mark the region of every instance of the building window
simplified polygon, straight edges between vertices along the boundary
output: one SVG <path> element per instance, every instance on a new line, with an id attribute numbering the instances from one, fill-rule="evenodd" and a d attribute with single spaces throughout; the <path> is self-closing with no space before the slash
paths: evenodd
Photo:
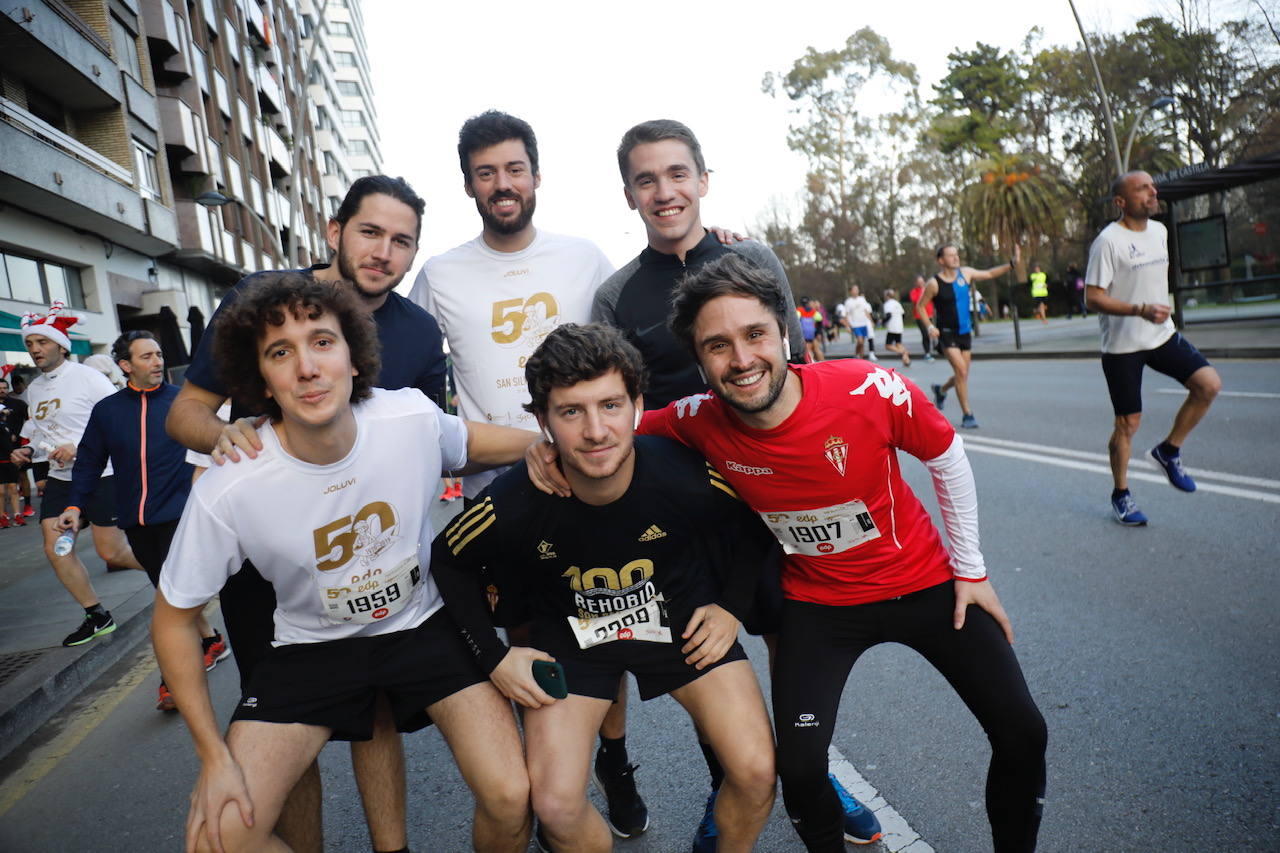
<path id="1" fill-rule="evenodd" d="M 361 156 L 372 156 L 372 152 L 368 141 L 363 139 L 355 139 L 349 141 L 347 147 L 348 153 Z"/>
<path id="2" fill-rule="evenodd" d="M 329 30 L 330 34 L 334 36 L 347 37 L 351 37 L 351 29 L 349 23 L 341 21 L 329 21 L 326 26 Z"/>
<path id="3" fill-rule="evenodd" d="M 78 269 L 50 262 L 3 252 L 0 257 L 0 297 L 48 306 L 55 299 L 62 299 L 69 307 L 81 309 L 85 307 L 82 283 Z"/>
<path id="4" fill-rule="evenodd" d="M 160 186 L 156 161 L 156 154 L 135 139 L 133 144 L 136 176 L 140 192 L 143 196 L 157 201 L 161 200 Z"/>
<path id="5" fill-rule="evenodd" d="M 346 96 L 352 96 L 359 97 L 362 93 L 359 83 L 354 81 L 340 80 L 336 82 L 339 93 Z"/>
<path id="6" fill-rule="evenodd" d="M 343 51 L 334 51 L 334 58 L 336 65 L 342 67 L 356 67 L 356 58 L 354 53 Z"/>
<path id="7" fill-rule="evenodd" d="M 136 37 L 125 26 L 120 20 L 113 15 L 109 18 L 113 44 L 119 66 L 140 82 L 142 78 L 138 54 Z"/>
<path id="8" fill-rule="evenodd" d="M 345 126 L 352 127 L 364 127 L 366 123 L 363 111 L 359 110 L 339 110 L 342 122 Z"/>

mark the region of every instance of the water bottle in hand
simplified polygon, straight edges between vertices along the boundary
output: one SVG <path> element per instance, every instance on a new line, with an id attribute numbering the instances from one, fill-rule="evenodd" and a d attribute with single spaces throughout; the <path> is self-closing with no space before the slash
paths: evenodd
<path id="1" fill-rule="evenodd" d="M 53 548 L 54 552 L 57 556 L 65 556 L 71 552 L 75 543 L 75 537 L 72 532 L 68 531 L 60 535 L 56 540 Z"/>

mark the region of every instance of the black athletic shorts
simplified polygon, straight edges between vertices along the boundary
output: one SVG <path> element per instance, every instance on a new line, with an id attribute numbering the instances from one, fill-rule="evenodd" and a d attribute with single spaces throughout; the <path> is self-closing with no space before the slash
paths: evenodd
<path id="1" fill-rule="evenodd" d="M 171 521 L 147 525 L 137 525 L 123 529 L 136 559 L 146 572 L 153 586 L 157 587 L 162 566 L 168 554 L 178 523 L 176 519 Z"/>
<path id="2" fill-rule="evenodd" d="M 425 708 L 472 685 L 487 681 L 451 618 L 442 608 L 416 628 L 370 637 L 345 638 L 327 642 L 292 644 L 272 648 L 256 667 L 249 687 L 244 693 L 231 719 L 323 726 L 332 729 L 331 740 L 371 740 L 378 692 L 386 693 L 398 731 L 413 732 L 432 723 Z M 618 692 L 615 678 L 612 692 Z"/>
<path id="3" fill-rule="evenodd" d="M 1197 370 L 1210 365 L 1209 361 L 1188 341 L 1180 333 L 1176 333 L 1158 348 L 1131 353 L 1115 354 L 1103 353 L 1101 359 L 1115 415 L 1120 416 L 1142 412 L 1141 387 L 1143 368 L 1147 366 L 1184 384 Z"/>
<path id="4" fill-rule="evenodd" d="M 953 330 L 941 328 L 937 344 L 939 351 L 949 348 L 957 348 L 963 351 L 967 351 L 971 350 L 971 333 L 959 333 Z"/>
<path id="5" fill-rule="evenodd" d="M 114 506 L 114 482 L 113 475 L 99 478 L 91 493 L 86 506 L 80 507 L 82 520 L 98 526 L 116 526 Z M 40 507 L 40 520 L 59 517 L 69 505 L 71 482 L 52 478 L 47 479 Z"/>
<path id="6" fill-rule="evenodd" d="M 0 460 L 0 485 L 7 484 L 17 484 L 19 481 L 19 467 L 8 460 Z"/>
<path id="7" fill-rule="evenodd" d="M 49 469 L 49 463 L 46 461 L 31 463 L 34 480 L 38 482 L 48 479 Z"/>
<path id="8" fill-rule="evenodd" d="M 626 672 L 634 674 L 641 699 L 646 700 L 663 695 L 686 685 L 720 665 L 734 661 L 747 659 L 745 652 L 737 641 L 720 660 L 700 670 L 684 662 L 686 654 L 681 651 L 686 641 L 678 635 L 681 628 L 671 627 L 672 643 L 631 640 L 618 640 L 582 650 L 571 640 L 550 642 L 542 638 L 547 634 L 542 625 L 533 625 L 533 646 L 549 653 L 564 667 L 566 687 L 571 694 L 609 700 L 617 699 L 619 681 Z"/>
<path id="9" fill-rule="evenodd" d="M 896 344 L 900 344 L 902 341 L 902 333 L 898 332 L 886 332 L 886 341 L 885 339 L 886 346 Z"/>

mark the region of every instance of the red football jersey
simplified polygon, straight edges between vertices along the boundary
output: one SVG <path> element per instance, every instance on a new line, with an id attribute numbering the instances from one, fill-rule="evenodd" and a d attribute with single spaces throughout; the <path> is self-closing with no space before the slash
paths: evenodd
<path id="1" fill-rule="evenodd" d="M 926 461 L 944 454 L 953 442 L 955 430 L 912 381 L 870 362 L 848 359 L 788 367 L 797 373 L 803 385 L 803 399 L 789 418 L 773 430 L 756 430 L 744 424 L 720 399 L 709 393 L 684 398 L 645 415 L 640 432 L 670 436 L 700 451 L 729 481 L 738 493 L 769 525 L 787 552 L 782 574 L 782 588 L 787 598 L 828 605 L 847 605 L 881 601 L 928 588 L 954 577 L 948 554 L 927 511 L 900 476 L 898 448 Z"/>

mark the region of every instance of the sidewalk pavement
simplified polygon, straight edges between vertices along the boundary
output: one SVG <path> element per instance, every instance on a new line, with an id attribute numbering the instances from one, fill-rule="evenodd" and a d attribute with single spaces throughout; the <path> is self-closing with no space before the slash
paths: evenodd
<path id="1" fill-rule="evenodd" d="M 118 625 L 116 632 L 76 648 L 63 648 L 60 641 L 83 619 L 83 612 L 57 580 L 44 555 L 39 528 L 33 517 L 25 528 L 0 529 L 0 683 L 0 759 L 5 756 L 58 711 L 87 684 L 147 638 L 154 593 L 144 573 L 136 571 L 108 572 L 95 553 L 88 530 L 79 535 L 77 549 L 105 606 L 111 611 Z M 1190 313 L 1186 336 L 1210 358 L 1280 358 L 1280 306 L 1273 304 L 1224 309 L 1204 308 Z M 1047 325 L 1031 319 L 1020 322 L 1022 349 L 1016 349 L 1011 321 L 983 322 L 980 336 L 974 338 L 974 358 L 1097 358 L 1099 335 L 1096 317 L 1051 318 Z M 852 356 L 853 346 L 846 338 L 826 348 L 832 357 Z M 911 354 L 920 353 L 919 333 L 912 323 L 903 338 Z M 884 331 L 877 329 L 878 350 L 888 365 L 897 361 L 883 350 Z"/>

